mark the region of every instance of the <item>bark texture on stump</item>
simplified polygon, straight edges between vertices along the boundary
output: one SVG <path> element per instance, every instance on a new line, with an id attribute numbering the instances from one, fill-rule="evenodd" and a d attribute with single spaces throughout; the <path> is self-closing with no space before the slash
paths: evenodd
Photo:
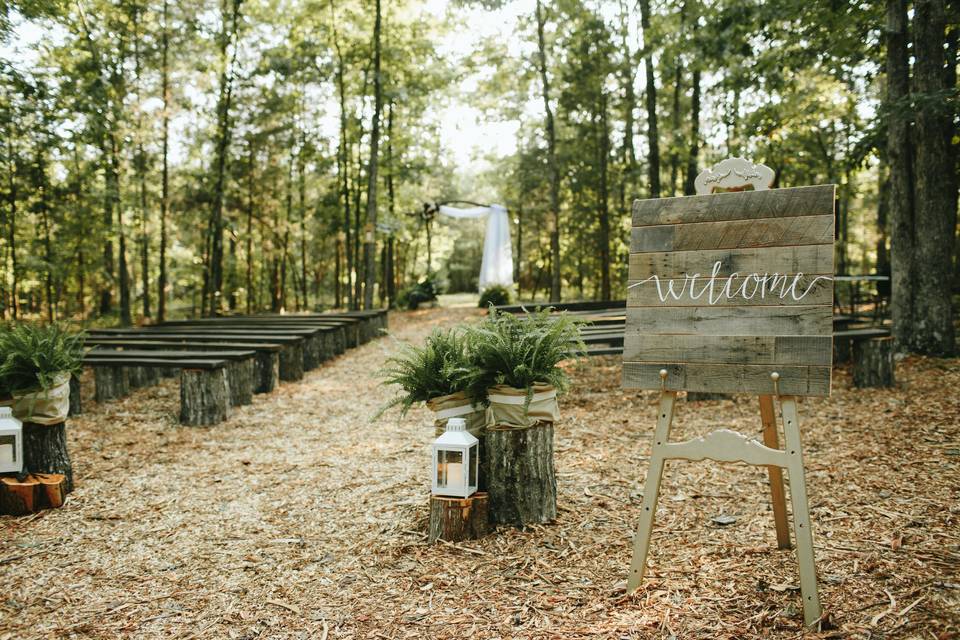
<path id="1" fill-rule="evenodd" d="M 180 422 L 185 425 L 200 426 L 217 424 L 229 417 L 230 393 L 226 368 L 207 370 L 194 370 L 184 369 L 181 374 L 181 399 Z"/>
<path id="2" fill-rule="evenodd" d="M 254 393 L 268 393 L 274 390 L 279 384 L 279 352 L 270 352 L 262 351 L 257 354 L 254 363 L 255 388 Z"/>
<path id="3" fill-rule="evenodd" d="M 6 477 L 0 478 L 0 514 L 18 516 L 37 512 L 43 509 L 60 507 L 64 502 L 67 493 L 66 478 L 60 474 L 32 474 L 26 476 L 23 481 L 18 481 L 16 477 Z"/>
<path id="4" fill-rule="evenodd" d="M 294 344 L 286 345 L 280 353 L 279 372 L 280 380 L 287 382 L 292 381 L 298 381 L 302 379 L 304 375 L 304 366 L 303 341 Z"/>
<path id="5" fill-rule="evenodd" d="M 850 362 L 851 358 L 851 351 L 852 339 L 845 337 L 839 337 L 835 336 L 833 342 L 833 365 L 841 365 Z"/>
<path id="6" fill-rule="evenodd" d="M 481 538 L 489 532 L 488 509 L 488 496 L 484 493 L 477 493 L 467 498 L 460 498 L 436 496 L 431 496 L 430 505 L 430 519 L 428 537 L 430 543 L 440 539 L 452 542 Z"/>
<path id="7" fill-rule="evenodd" d="M 494 427 L 487 430 L 485 438 L 485 450 L 490 519 L 491 523 L 521 526 L 527 524 L 548 522 L 556 518 L 556 482 L 553 446 L 553 423 L 541 422 L 524 429 L 500 429 Z"/>
<path id="8" fill-rule="evenodd" d="M 323 345 L 322 342 L 322 333 L 318 332 L 311 336 L 309 336 L 304 340 L 303 355 L 303 368 L 305 372 L 317 368 L 322 360 Z"/>
<path id="9" fill-rule="evenodd" d="M 160 378 L 158 369 L 153 367 L 142 367 L 135 366 L 131 367 L 126 367 L 128 374 L 129 385 L 131 389 L 142 388 L 152 386 L 158 383 Z"/>
<path id="10" fill-rule="evenodd" d="M 79 378 L 75 375 L 71 375 L 70 380 L 70 403 L 68 415 L 73 416 L 82 415 L 81 387 Z"/>
<path id="11" fill-rule="evenodd" d="M 854 342 L 853 384 L 857 387 L 891 387 L 895 385 L 894 338 L 886 337 Z"/>
<path id="12" fill-rule="evenodd" d="M 253 400 L 253 391 L 255 384 L 254 359 L 249 357 L 248 359 L 229 362 L 227 367 L 228 377 L 228 383 L 230 394 L 230 401 L 232 406 L 239 406 L 251 404 Z"/>
<path id="13" fill-rule="evenodd" d="M 67 447 L 66 430 L 66 421 L 53 425 L 42 425 L 25 421 L 23 425 L 23 473 L 60 474 L 65 477 L 66 485 L 65 491 L 70 492 L 73 488 L 73 474 L 71 462 Z"/>
<path id="14" fill-rule="evenodd" d="M 122 398 L 129 394 L 130 388 L 128 373 L 127 368 L 116 366 L 98 366 L 94 367 L 95 381 L 95 398 L 98 403 L 116 399 Z"/>
<path id="15" fill-rule="evenodd" d="M 694 402 L 699 401 L 722 400 L 731 397 L 727 394 L 722 393 L 700 392 L 696 392 L 688 391 L 686 396 L 687 401 Z"/>
<path id="16" fill-rule="evenodd" d="M 347 346 L 346 344 L 347 340 L 347 331 L 346 327 L 340 326 L 335 333 L 334 350 L 335 355 L 343 354 L 346 350 Z"/>

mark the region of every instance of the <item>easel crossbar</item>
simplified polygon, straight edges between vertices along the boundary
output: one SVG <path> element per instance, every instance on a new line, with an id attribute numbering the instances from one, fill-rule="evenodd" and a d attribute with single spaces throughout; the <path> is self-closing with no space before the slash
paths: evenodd
<path id="1" fill-rule="evenodd" d="M 657 454 L 666 459 L 683 459 L 691 461 L 698 461 L 709 459 L 719 462 L 742 462 L 751 465 L 789 467 L 788 456 L 785 451 L 769 448 L 752 438 L 728 429 L 719 429 L 705 436 L 682 442 L 664 444 L 658 447 Z"/>

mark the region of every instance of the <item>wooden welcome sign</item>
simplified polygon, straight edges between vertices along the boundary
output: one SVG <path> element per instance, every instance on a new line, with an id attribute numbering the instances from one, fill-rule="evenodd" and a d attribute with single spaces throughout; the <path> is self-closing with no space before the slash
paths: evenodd
<path id="1" fill-rule="evenodd" d="M 660 369 L 667 369 L 666 389 L 704 392 L 772 394 L 771 366 L 780 373 L 780 393 L 795 395 L 824 396 L 830 393 L 832 343 L 834 185 L 819 186 L 635 201 L 630 255 L 623 379 L 624 388 L 661 389 Z"/>
<path id="2" fill-rule="evenodd" d="M 791 548 L 782 471 L 788 472 L 805 623 L 814 625 L 821 616 L 805 480 L 796 396 L 827 396 L 831 387 L 834 211 L 835 185 L 766 190 L 774 172 L 741 159 L 729 159 L 701 174 L 697 180 L 700 196 L 635 201 L 633 211 L 623 372 L 623 388 L 660 389 L 660 402 L 627 590 L 637 589 L 644 575 L 664 464 L 668 459 L 738 462 L 767 467 L 778 543 L 781 548 Z M 763 441 L 724 428 L 685 442 L 670 442 L 670 431 L 677 392 L 684 391 L 758 394 Z M 781 450 L 774 398 L 780 401 L 785 447 Z M 710 193 L 715 186 L 739 188 L 748 183 L 758 190 Z"/>

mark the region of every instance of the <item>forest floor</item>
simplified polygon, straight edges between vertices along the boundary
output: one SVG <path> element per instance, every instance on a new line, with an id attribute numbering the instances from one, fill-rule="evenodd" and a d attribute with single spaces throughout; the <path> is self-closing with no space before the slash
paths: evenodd
<path id="1" fill-rule="evenodd" d="M 99 406 L 87 396 L 85 414 L 70 421 L 69 436 L 78 486 L 63 508 L 21 518 L 0 517 L 0 639 L 95 638 L 298 638 L 798 638 L 804 636 L 795 556 L 776 545 L 764 471 L 740 465 L 668 464 L 652 550 L 650 576 L 635 596 L 623 594 L 655 417 L 654 395 L 621 391 L 619 358 L 594 359 L 570 366 L 576 387 L 561 400 L 563 416 L 556 429 L 559 515 L 556 522 L 523 530 L 503 528 L 479 542 L 428 545 L 425 540 L 429 486 L 426 472 L 432 429 L 424 409 L 370 423 L 369 419 L 390 395 L 373 374 L 399 343 L 390 337 L 374 341 L 235 411 L 230 420 L 213 428 L 185 428 L 176 422 L 177 382 L 173 380 Z M 957 638 L 960 626 L 960 360 L 908 359 L 899 364 L 895 390 L 852 390 L 847 372 L 837 370 L 833 398 L 806 401 L 800 406 L 826 631 L 809 637 Z M 719 425 L 759 432 L 756 399 L 680 403 L 674 437 L 684 439 Z M 478 310 L 442 308 L 390 316 L 394 338 L 418 342 L 432 328 L 479 316 Z M 733 517 L 725 527 L 713 522 L 719 514 Z"/>

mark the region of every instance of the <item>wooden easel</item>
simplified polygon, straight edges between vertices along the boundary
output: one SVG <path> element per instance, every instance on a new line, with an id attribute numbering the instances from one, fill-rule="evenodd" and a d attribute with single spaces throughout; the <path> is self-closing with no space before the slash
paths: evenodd
<path id="1" fill-rule="evenodd" d="M 664 465 L 667 459 L 682 459 L 690 461 L 709 459 L 720 462 L 738 462 L 768 467 L 773 509 L 779 549 L 790 549 L 790 535 L 788 527 L 782 473 L 781 469 L 787 469 L 789 476 L 805 624 L 812 625 L 821 617 L 802 454 L 796 398 L 792 396 L 779 396 L 784 427 L 786 449 L 780 449 L 772 395 L 759 395 L 761 420 L 763 425 L 763 443 L 733 431 L 725 429 L 716 430 L 704 437 L 671 444 L 669 437 L 677 393 L 664 387 L 661 391 L 658 417 L 643 498 L 643 508 L 633 547 L 633 558 L 628 579 L 628 593 L 638 588 L 644 576 Z M 774 371 L 771 376 L 775 389 L 780 375 Z M 660 373 L 661 379 L 666 382 L 667 372 L 664 368 Z"/>
<path id="2" fill-rule="evenodd" d="M 633 546 L 633 558 L 628 579 L 628 593 L 638 588 L 644 576 L 664 465 L 670 459 L 697 461 L 708 459 L 720 462 L 737 462 L 767 467 L 778 546 L 783 550 L 791 547 L 782 470 L 788 471 L 805 625 L 815 625 L 822 615 L 818 592 L 811 526 L 805 480 L 796 395 L 780 395 L 780 386 L 802 393 L 803 385 L 792 379 L 781 380 L 781 375 L 795 376 L 799 368 L 771 366 L 768 375 L 761 365 L 756 368 L 750 391 L 758 394 L 762 429 L 762 441 L 727 429 L 719 429 L 703 437 L 681 442 L 670 442 L 670 430 L 678 391 L 669 389 L 666 381 L 674 376 L 666 369 L 659 369 L 660 399 L 658 417 L 644 490 L 643 508 Z M 773 171 L 762 165 L 756 165 L 740 158 L 726 160 L 703 172 L 696 179 L 697 195 L 709 195 L 717 191 L 741 191 L 749 187 L 757 191 L 767 191 L 773 179 Z M 639 388 L 655 388 L 655 370 L 641 368 L 631 374 L 643 382 Z M 779 399 L 783 424 L 785 448 L 781 449 L 775 410 L 775 397 Z M 695 391 L 730 391 L 703 387 L 712 385 L 703 385 Z M 674 212 L 665 222 L 675 222 L 681 219 Z M 694 215 L 692 222 L 701 222 L 707 219 Z M 663 224 L 665 220 L 656 220 L 647 224 Z M 681 389 L 691 388 L 678 383 Z M 764 378 L 769 375 L 769 387 Z"/>

